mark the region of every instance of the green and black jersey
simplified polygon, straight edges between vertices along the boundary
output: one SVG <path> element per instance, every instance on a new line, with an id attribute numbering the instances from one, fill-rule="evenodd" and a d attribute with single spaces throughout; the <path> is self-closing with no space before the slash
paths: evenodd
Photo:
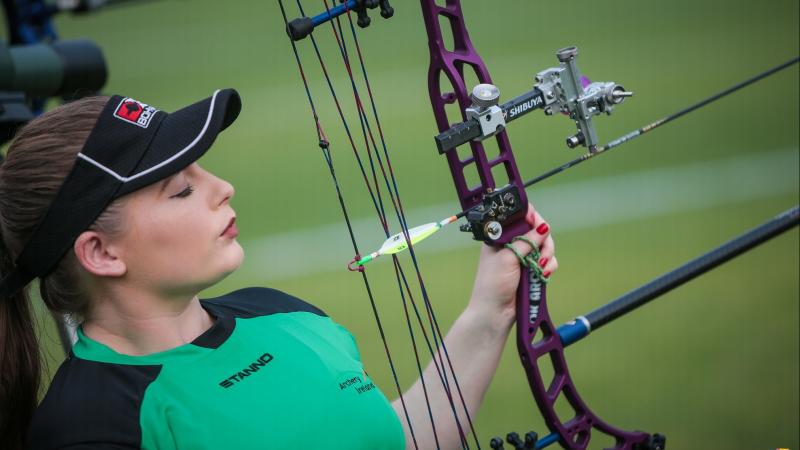
<path id="1" fill-rule="evenodd" d="M 202 300 L 202 305 L 216 320 L 212 327 L 192 342 L 167 351 L 144 356 L 125 356 L 79 333 L 79 339 L 66 361 L 62 364 L 35 415 L 29 437 L 29 446 L 34 449 L 131 448 L 164 449 L 401 449 L 405 447 L 402 426 L 386 398 L 365 373 L 354 339 L 347 331 L 314 306 L 274 289 L 248 288 L 211 300 Z"/>

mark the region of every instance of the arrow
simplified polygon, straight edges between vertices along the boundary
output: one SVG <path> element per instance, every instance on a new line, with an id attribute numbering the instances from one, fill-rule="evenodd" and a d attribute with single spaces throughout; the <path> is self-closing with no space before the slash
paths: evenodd
<path id="1" fill-rule="evenodd" d="M 357 255 L 348 265 L 348 269 L 352 271 L 362 271 L 364 265 L 380 256 L 384 255 L 395 254 L 407 249 L 408 246 L 405 234 L 402 232 L 389 237 L 377 251 L 363 257 Z M 445 226 L 457 220 L 459 216 L 454 215 L 437 222 L 432 222 L 409 229 L 408 234 L 412 245 L 415 245 L 438 231 Z"/>

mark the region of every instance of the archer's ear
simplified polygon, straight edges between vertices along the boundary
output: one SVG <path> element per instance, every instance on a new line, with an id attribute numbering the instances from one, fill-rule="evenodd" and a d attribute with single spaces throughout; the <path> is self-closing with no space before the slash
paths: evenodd
<path id="1" fill-rule="evenodd" d="M 90 273 L 97 276 L 116 277 L 123 276 L 126 272 L 126 266 L 124 262 L 110 245 L 106 236 L 94 231 L 85 231 L 79 235 L 74 244 L 74 250 L 77 258 L 82 267 Z"/>

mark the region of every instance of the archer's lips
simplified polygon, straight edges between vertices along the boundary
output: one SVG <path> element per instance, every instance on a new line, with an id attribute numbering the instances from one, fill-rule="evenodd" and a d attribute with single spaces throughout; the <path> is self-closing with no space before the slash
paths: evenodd
<path id="1" fill-rule="evenodd" d="M 235 223 L 236 217 L 232 217 L 227 227 L 223 231 L 220 236 L 230 238 L 232 239 L 238 237 L 238 230 Z"/>

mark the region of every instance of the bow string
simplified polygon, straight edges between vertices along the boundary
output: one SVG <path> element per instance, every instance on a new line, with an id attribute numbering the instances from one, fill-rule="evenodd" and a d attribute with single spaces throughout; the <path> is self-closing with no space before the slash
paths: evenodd
<path id="1" fill-rule="evenodd" d="M 370 10 L 380 9 L 381 17 L 390 18 L 394 11 L 387 0 L 344 0 L 334 7 L 324 0 L 322 13 L 307 17 L 300 0 L 296 0 L 299 19 L 289 20 L 282 0 L 278 0 L 314 121 L 318 142 L 333 182 L 355 255 L 348 268 L 361 274 L 414 446 L 420 448 L 399 380 L 377 304 L 364 265 L 382 255 L 390 255 L 417 370 L 424 394 L 431 432 L 438 449 L 440 438 L 431 404 L 431 383 L 441 383 L 462 448 L 481 447 L 418 263 L 413 246 L 456 219 L 467 219 L 462 228 L 476 239 L 498 247 L 513 241 L 530 229 L 524 218 L 528 203 L 525 188 L 616 147 L 798 62 L 797 57 L 663 118 L 601 145 L 591 118 L 610 111 L 633 94 L 614 82 L 591 82 L 577 70 L 577 48 L 567 47 L 556 52 L 560 65 L 537 73 L 535 88 L 503 104 L 498 104 L 499 93 L 470 39 L 459 0 L 420 0 L 429 43 L 430 61 L 428 80 L 430 99 L 439 133 L 434 142 L 448 162 L 462 211 L 443 220 L 409 228 L 352 15 L 362 29 L 371 23 Z M 596 329 L 718 265 L 799 224 L 798 211 L 796 207 L 745 234 L 586 315 L 556 327 L 548 314 L 544 279 L 525 255 L 517 254 L 523 267 L 516 297 L 517 347 L 532 393 L 550 433 L 541 437 L 535 432 L 507 434 L 506 441 L 517 450 L 541 449 L 556 443 L 567 450 L 586 450 L 596 435 L 605 436 L 617 450 L 664 450 L 666 440 L 663 435 L 617 428 L 598 417 L 583 401 L 570 375 L 563 349 Z M 379 250 L 362 256 L 335 171 L 331 144 L 324 133 L 296 43 L 308 36 L 386 241 Z M 578 132 L 565 141 L 569 147 L 585 146 L 589 152 L 526 182 L 521 176 L 505 129 L 511 121 L 541 108 L 548 115 L 565 115 L 574 121 Z M 343 64 L 357 114 L 357 127 L 349 124 L 314 34 L 328 27 Z M 407 273 L 396 254 L 408 249 L 422 302 L 415 298 Z M 426 380 L 418 344 L 423 341 L 436 372 L 436 380 Z M 447 105 L 458 104 L 460 118 L 447 117 Z M 477 172 L 480 183 L 470 186 L 466 172 Z M 401 230 L 392 234 L 389 217 L 392 212 Z M 489 443 L 492 449 L 503 449 L 503 440 L 496 438 Z M 497 154 L 486 152 L 484 142 L 496 143 Z M 470 92 L 465 80 L 475 78 L 480 84 Z M 558 414 L 557 405 L 566 405 L 567 415 Z M 452 35 L 452 43 L 445 44 L 444 34 Z M 469 152 L 455 150 L 468 143 Z M 367 87 L 363 97 L 358 83 Z"/>

